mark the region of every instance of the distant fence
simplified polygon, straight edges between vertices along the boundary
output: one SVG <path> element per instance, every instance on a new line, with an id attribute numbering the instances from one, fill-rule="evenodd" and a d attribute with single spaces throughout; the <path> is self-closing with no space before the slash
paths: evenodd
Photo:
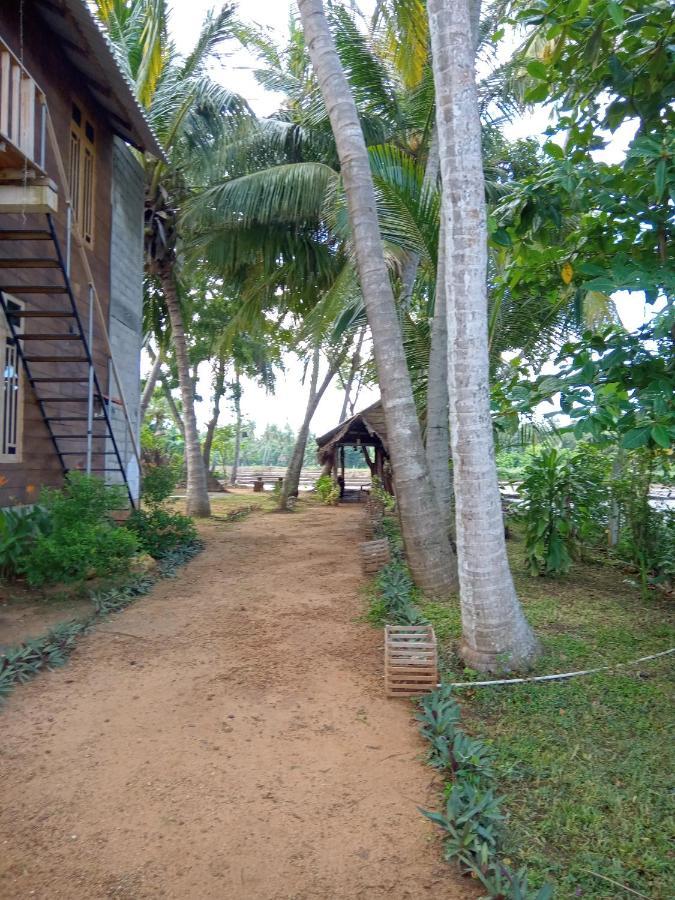
<path id="1" fill-rule="evenodd" d="M 236 486 L 251 488 L 257 479 L 261 477 L 267 489 L 271 489 L 278 479 L 285 477 L 286 467 L 243 466 L 238 469 Z M 345 469 L 345 489 L 350 490 L 365 490 L 371 488 L 371 472 L 367 469 Z M 664 485 L 652 485 L 649 496 L 651 504 L 658 508 L 673 508 L 675 504 L 675 488 Z M 302 468 L 299 486 L 302 491 L 312 490 L 321 474 L 321 468 Z M 519 483 L 500 481 L 500 489 L 505 502 L 517 502 L 519 498 Z M 217 479 L 226 485 L 229 481 L 230 471 L 224 478 L 220 473 L 216 475 Z"/>
<path id="2" fill-rule="evenodd" d="M 245 466 L 239 468 L 236 481 L 236 486 L 247 487 L 252 487 L 255 481 L 261 478 L 266 486 L 273 486 L 279 479 L 285 477 L 286 467 Z M 370 488 L 371 483 L 371 477 L 369 469 L 346 469 L 345 474 L 345 488 L 352 489 Z M 301 490 L 312 490 L 321 474 L 321 468 L 302 468 L 299 486 Z M 225 482 L 229 477 L 229 473 L 226 479 L 220 479 Z"/>

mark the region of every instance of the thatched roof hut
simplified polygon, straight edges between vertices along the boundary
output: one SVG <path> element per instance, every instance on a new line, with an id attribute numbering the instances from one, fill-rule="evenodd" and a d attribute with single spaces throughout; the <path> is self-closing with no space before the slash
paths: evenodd
<path id="1" fill-rule="evenodd" d="M 332 473 L 336 479 L 340 473 L 344 482 L 344 447 L 350 446 L 357 450 L 361 450 L 373 477 L 378 477 L 386 489 L 393 493 L 387 439 L 387 433 L 381 401 L 378 402 L 359 412 L 316 439 L 318 447 L 318 458 L 325 473 Z"/>

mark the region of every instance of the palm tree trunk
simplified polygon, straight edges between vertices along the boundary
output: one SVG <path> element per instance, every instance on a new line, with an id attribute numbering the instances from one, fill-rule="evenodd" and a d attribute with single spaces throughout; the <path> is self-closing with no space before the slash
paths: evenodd
<path id="1" fill-rule="evenodd" d="M 224 393 L 225 386 L 224 384 L 225 370 L 226 366 L 223 358 L 218 358 L 214 375 L 213 392 L 212 403 L 213 401 L 212 416 L 208 423 L 203 448 L 203 454 L 204 464 L 207 474 L 210 469 L 210 462 L 211 452 L 214 436 L 220 413 L 220 402 Z"/>
<path id="2" fill-rule="evenodd" d="M 342 362 L 345 354 L 344 349 L 329 365 L 329 369 L 321 383 L 317 388 L 318 382 L 320 359 L 320 349 L 317 345 L 313 352 L 310 382 L 310 390 L 305 415 L 294 446 L 284 479 L 279 504 L 279 509 L 288 509 L 288 499 L 297 495 L 311 421 L 320 401 Z"/>
<path id="3" fill-rule="evenodd" d="M 449 403 L 447 373 L 447 325 L 445 287 L 444 229 L 441 221 L 434 312 L 427 378 L 427 412 L 426 455 L 431 479 L 442 520 L 449 534 L 454 531 L 453 486 L 450 459 Z"/>
<path id="4" fill-rule="evenodd" d="M 354 354 L 351 359 L 349 375 L 346 383 L 344 387 L 344 397 L 342 409 L 340 414 L 339 423 L 342 423 L 347 417 L 347 413 L 352 389 L 355 377 L 361 362 L 360 354 L 365 335 L 365 326 L 360 329 Z"/>
<path id="5" fill-rule="evenodd" d="M 163 355 L 160 351 L 153 359 L 153 351 L 149 346 L 147 349 L 152 361 L 152 367 L 149 373 L 142 393 L 140 407 L 140 419 L 142 422 L 153 394 L 160 372 L 163 361 Z"/>
<path id="6" fill-rule="evenodd" d="M 437 509 L 429 476 L 389 275 L 384 257 L 368 154 L 355 104 L 330 32 L 321 0 L 298 0 L 308 50 L 330 118 L 340 160 L 361 287 L 373 338 L 374 352 L 388 435 L 389 448 L 399 505 L 402 531 L 411 572 L 417 584 L 430 595 L 447 596 L 455 585 L 453 553 L 445 529 L 439 526 Z"/>
<path id="7" fill-rule="evenodd" d="M 235 443 L 233 464 L 230 476 L 230 485 L 234 486 L 237 480 L 241 449 L 242 418 L 241 411 L 241 385 L 239 371 L 236 372 L 234 391 L 234 401 L 236 417 L 236 422 Z"/>
<path id="8" fill-rule="evenodd" d="M 519 605 L 508 563 L 495 458 L 490 408 L 487 317 L 487 227 L 481 149 L 481 130 L 474 69 L 475 55 L 472 25 L 476 17 L 469 0 L 429 0 L 428 7 L 437 108 L 443 194 L 442 212 L 445 231 L 445 279 L 448 337 L 448 385 L 456 512 L 457 546 L 463 635 L 461 653 L 468 666 L 481 670 L 509 669 L 529 664 L 537 652 L 537 642 Z"/>
<path id="9" fill-rule="evenodd" d="M 204 461 L 201 453 L 194 406 L 194 393 L 182 314 L 171 267 L 168 263 L 158 268 L 170 321 L 183 407 L 183 418 L 185 437 L 185 451 L 187 475 L 187 495 L 186 510 L 188 515 L 199 517 L 207 517 L 211 514 Z"/>
<path id="10" fill-rule="evenodd" d="M 434 122 L 427 158 L 422 188 L 423 193 L 431 190 L 435 187 L 438 180 L 440 164 L 437 127 Z M 420 255 L 416 253 L 408 253 L 401 272 L 401 302 L 404 308 L 408 307 L 411 301 L 415 282 L 420 262 Z"/>

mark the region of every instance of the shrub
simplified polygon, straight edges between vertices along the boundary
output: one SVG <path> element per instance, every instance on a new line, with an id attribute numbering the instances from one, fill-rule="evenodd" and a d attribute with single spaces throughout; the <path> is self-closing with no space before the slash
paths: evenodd
<path id="1" fill-rule="evenodd" d="M 569 570 L 572 559 L 581 554 L 582 546 L 597 542 L 606 527 L 610 492 L 608 483 L 609 465 L 606 455 L 586 443 L 580 443 L 573 453 L 552 449 L 545 450 L 535 457 L 526 469 L 520 492 L 523 499 L 521 515 L 525 523 L 525 536 L 528 567 L 532 575 L 551 574 L 564 574 Z"/>
<path id="2" fill-rule="evenodd" d="M 44 509 L 37 506 L 29 510 L 17 509 L 6 509 L 0 510 L 0 577 L 5 580 L 13 580 L 21 573 L 23 563 L 37 537 L 48 532 L 49 526 L 49 517 Z"/>
<path id="3" fill-rule="evenodd" d="M 137 542 L 134 536 L 114 523 L 109 514 L 114 510 L 124 508 L 126 504 L 124 489 L 120 486 L 107 486 L 101 479 L 76 472 L 67 474 L 65 486 L 61 490 L 45 489 L 40 496 L 49 525 L 47 530 L 34 538 L 20 564 L 20 569 L 33 587 L 51 583 L 80 581 L 89 577 L 114 575 L 123 570 L 137 550 Z"/>
<path id="4" fill-rule="evenodd" d="M 174 493 L 177 482 L 177 475 L 175 469 L 169 465 L 149 464 L 144 466 L 142 484 L 142 493 L 144 502 L 151 506 L 157 506 L 163 503 Z"/>
<path id="5" fill-rule="evenodd" d="M 191 518 L 182 515 L 171 513 L 156 505 L 148 511 L 142 510 L 135 510 L 125 524 L 126 529 L 135 535 L 141 550 L 156 559 L 162 558 L 181 546 L 194 543 L 197 539 L 197 533 Z"/>
<path id="6" fill-rule="evenodd" d="M 90 577 L 107 577 L 119 574 L 127 569 L 130 559 L 138 552 L 138 543 L 134 535 L 125 529 L 109 523 L 90 524 L 83 522 L 52 530 L 51 534 L 38 537 L 24 561 L 22 568 L 29 584 L 36 587 L 51 583 L 82 581 Z"/>
<path id="7" fill-rule="evenodd" d="M 336 481 L 329 475 L 321 475 L 315 484 L 315 489 L 321 501 L 327 505 L 336 505 L 340 498 L 340 488 Z"/>

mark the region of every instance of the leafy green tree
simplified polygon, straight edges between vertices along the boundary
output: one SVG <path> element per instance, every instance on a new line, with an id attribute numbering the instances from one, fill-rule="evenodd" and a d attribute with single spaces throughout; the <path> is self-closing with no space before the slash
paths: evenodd
<path id="1" fill-rule="evenodd" d="M 182 237 L 177 226 L 177 210 L 189 192 L 199 171 L 203 150 L 210 151 L 221 134 L 226 119 L 243 111 L 242 102 L 208 76 L 207 66 L 214 53 L 233 31 L 233 6 L 227 5 L 207 16 L 194 49 L 183 59 L 168 37 L 168 6 L 166 0 L 96 0 L 96 10 L 113 43 L 120 63 L 133 84 L 165 151 L 165 158 L 158 159 L 140 158 L 146 177 L 145 237 L 146 272 L 161 286 L 162 299 L 170 325 L 183 407 L 187 472 L 187 512 L 196 516 L 208 516 L 210 512 L 204 461 L 201 452 L 194 408 L 194 386 L 190 371 L 183 303 L 184 288 L 180 282 L 178 247 Z"/>

